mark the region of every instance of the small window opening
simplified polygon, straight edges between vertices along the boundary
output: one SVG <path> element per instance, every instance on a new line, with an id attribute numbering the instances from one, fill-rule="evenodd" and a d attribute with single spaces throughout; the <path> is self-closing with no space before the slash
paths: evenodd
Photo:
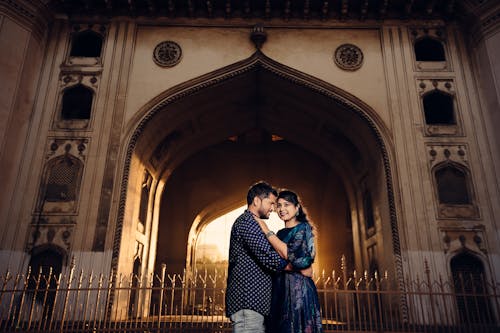
<path id="1" fill-rule="evenodd" d="M 416 59 L 418 61 L 446 61 L 444 48 L 442 43 L 440 41 L 430 38 L 423 38 L 414 43 L 414 47 Z"/>
<path id="2" fill-rule="evenodd" d="M 454 113 L 453 101 L 453 97 L 447 94 L 438 91 L 434 91 L 424 96 L 423 101 L 425 117 L 426 124 L 431 125 L 449 125 L 456 124 Z"/>
<path id="3" fill-rule="evenodd" d="M 457 168 L 450 166 L 439 169 L 436 173 L 436 178 L 439 198 L 439 202 L 443 204 L 470 204 L 471 200 L 467 186 L 467 177 L 465 173 Z"/>
<path id="4" fill-rule="evenodd" d="M 93 94 L 92 90 L 87 88 L 82 85 L 78 85 L 76 86 L 65 90 L 62 101 L 62 120 L 83 119 L 90 119 L 91 110 L 92 106 Z"/>
<path id="5" fill-rule="evenodd" d="M 103 40 L 101 35 L 95 32 L 90 30 L 79 32 L 74 34 L 72 40 L 72 46 L 70 56 L 75 57 L 100 57 L 101 53 L 102 45 Z"/>

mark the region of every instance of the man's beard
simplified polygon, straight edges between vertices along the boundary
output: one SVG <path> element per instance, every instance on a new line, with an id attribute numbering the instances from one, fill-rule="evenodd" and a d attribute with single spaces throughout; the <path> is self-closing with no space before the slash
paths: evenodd
<path id="1" fill-rule="evenodd" d="M 259 211 L 259 218 L 263 219 L 267 219 L 269 218 L 268 214 L 267 214 L 263 212 Z"/>

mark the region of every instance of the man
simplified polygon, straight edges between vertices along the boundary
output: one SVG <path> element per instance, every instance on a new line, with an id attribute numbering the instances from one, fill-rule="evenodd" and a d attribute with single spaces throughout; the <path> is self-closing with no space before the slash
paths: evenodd
<path id="1" fill-rule="evenodd" d="M 272 288 L 272 273 L 281 271 L 287 266 L 287 262 L 275 251 L 267 240 L 254 217 L 267 219 L 276 206 L 277 191 L 265 182 L 260 182 L 253 185 L 249 190 L 247 196 L 248 209 L 236 219 L 231 231 L 228 274 L 226 296 L 226 314 L 232 321 L 234 333 L 261 333 L 265 332 L 264 321 L 265 316 L 269 315 L 271 302 Z"/>

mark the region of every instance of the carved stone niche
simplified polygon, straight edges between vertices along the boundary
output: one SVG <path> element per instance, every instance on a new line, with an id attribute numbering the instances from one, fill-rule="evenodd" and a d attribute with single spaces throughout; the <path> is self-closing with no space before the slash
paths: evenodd
<path id="1" fill-rule="evenodd" d="M 82 68 L 85 67 L 102 67 L 102 58 L 103 58 L 105 42 L 107 34 L 107 26 L 100 24 L 73 24 L 71 34 L 70 32 L 68 43 L 69 41 L 68 53 L 65 61 L 64 66 L 69 66 Z M 95 54 L 78 54 L 79 52 L 75 52 L 75 49 L 81 49 L 94 50 L 90 53 L 97 53 Z"/>
<path id="2" fill-rule="evenodd" d="M 479 218 L 479 210 L 475 200 L 475 193 L 472 178 L 468 161 L 467 148 L 466 144 L 452 144 L 448 145 L 442 144 L 429 144 L 426 146 L 429 156 L 429 169 L 432 180 L 437 206 L 437 217 L 443 219 L 475 219 Z M 437 171 L 449 167 L 453 170 L 458 170 L 463 176 L 463 188 L 469 201 L 459 204 L 442 202 L 440 195 L 437 177 Z"/>
<path id="3" fill-rule="evenodd" d="M 471 252 L 487 254 L 487 246 L 485 242 L 484 231 L 484 226 L 464 227 L 460 227 L 441 227 L 439 228 L 442 238 L 442 245 L 445 253 L 451 253 L 460 252 L 464 250 L 473 251 Z"/>
<path id="4" fill-rule="evenodd" d="M 85 138 L 57 138 L 51 137 L 47 142 L 47 146 L 45 159 L 45 163 L 41 180 L 39 194 L 33 210 L 33 217 L 41 217 L 46 219 L 46 216 L 51 215 L 66 216 L 78 214 L 79 194 L 89 139 Z"/>
<path id="5" fill-rule="evenodd" d="M 68 254 L 70 251 L 75 225 L 73 221 L 73 224 L 66 224 L 56 225 L 52 224 L 48 225 L 39 223 L 32 224 L 29 229 L 28 238 L 26 242 L 26 251 L 29 252 L 34 248 L 43 245 L 55 245 L 66 250 Z"/>
<path id="6" fill-rule="evenodd" d="M 424 122 L 424 135 L 429 136 L 462 136 L 463 134 L 461 123 L 461 119 L 459 110 L 459 106 L 456 99 L 456 93 L 453 80 L 449 79 L 423 78 L 419 78 L 417 81 L 417 86 L 418 92 L 421 98 L 421 105 L 422 115 Z M 425 112 L 424 97 L 425 97 L 433 93 L 439 93 L 447 95 L 454 100 L 452 102 L 453 112 L 452 121 L 447 124 L 428 124 L 426 118 Z"/>
<path id="7" fill-rule="evenodd" d="M 447 71 L 451 70 L 451 63 L 449 60 L 450 57 L 447 48 L 447 42 L 446 29 L 443 27 L 413 27 L 408 30 L 409 32 L 410 40 L 412 43 L 414 51 L 413 54 L 414 62 L 416 71 Z M 441 61 L 421 61 L 417 60 L 415 52 L 415 43 L 424 39 L 430 39 L 437 42 L 441 43 L 444 53 L 445 60 Z"/>
<path id="8" fill-rule="evenodd" d="M 101 72 L 99 71 L 70 71 L 62 70 L 59 76 L 59 81 L 60 91 L 56 108 L 56 115 L 55 115 L 52 127 L 56 130 L 90 130 L 94 113 L 94 106 L 99 85 Z M 80 117 L 66 117 L 68 105 L 64 105 L 64 97 L 75 93 L 79 89 L 84 90 L 88 95 L 89 100 L 85 99 L 81 100 L 80 106 L 85 105 L 88 107 L 89 112 L 88 116 Z M 70 110 L 74 109 L 70 107 Z"/>

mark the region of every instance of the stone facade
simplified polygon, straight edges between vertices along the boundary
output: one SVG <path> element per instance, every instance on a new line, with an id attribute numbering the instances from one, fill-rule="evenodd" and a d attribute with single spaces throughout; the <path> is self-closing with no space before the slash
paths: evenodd
<path id="1" fill-rule="evenodd" d="M 467 14 L 450 17 L 444 11 L 427 17 L 403 11 L 385 17 L 382 6 L 376 11 L 362 6 L 354 13 L 343 7 L 314 12 L 303 9 L 299 18 L 283 9 L 288 19 L 263 11 L 246 18 L 235 9 L 219 17 L 219 7 L 204 7 L 205 18 L 183 6 L 174 14 L 145 15 L 108 8 L 112 15 L 97 10 L 86 13 L 51 2 L 26 0 L 0 3 L 0 46 L 2 82 L 0 118 L 0 164 L 3 190 L 0 196 L 1 268 L 25 271 L 34 252 L 51 246 L 62 254 L 63 270 L 72 256 L 80 269 L 106 272 L 132 273 L 134 260 L 140 258 L 142 274 L 151 272 L 164 261 L 175 272 L 191 265 L 198 230 L 215 217 L 244 204 L 248 185 L 260 179 L 297 190 L 320 229 L 318 266 L 335 269 L 343 252 L 356 270 L 387 270 L 399 276 L 418 274 L 427 260 L 435 274 L 451 275 L 450 259 L 465 251 L 480 259 L 487 275 L 497 282 L 500 275 L 500 185 L 499 102 L 500 94 L 500 27 L 498 23 L 500 8 L 493 0 L 474 5 L 465 0 L 457 3 Z M 415 43 L 429 39 L 442 47 L 443 59 L 420 60 Z M 451 107 L 450 118 L 434 120 L 426 108 L 427 102 L 439 109 Z M 99 54 L 84 53 L 97 45 Z"/>

